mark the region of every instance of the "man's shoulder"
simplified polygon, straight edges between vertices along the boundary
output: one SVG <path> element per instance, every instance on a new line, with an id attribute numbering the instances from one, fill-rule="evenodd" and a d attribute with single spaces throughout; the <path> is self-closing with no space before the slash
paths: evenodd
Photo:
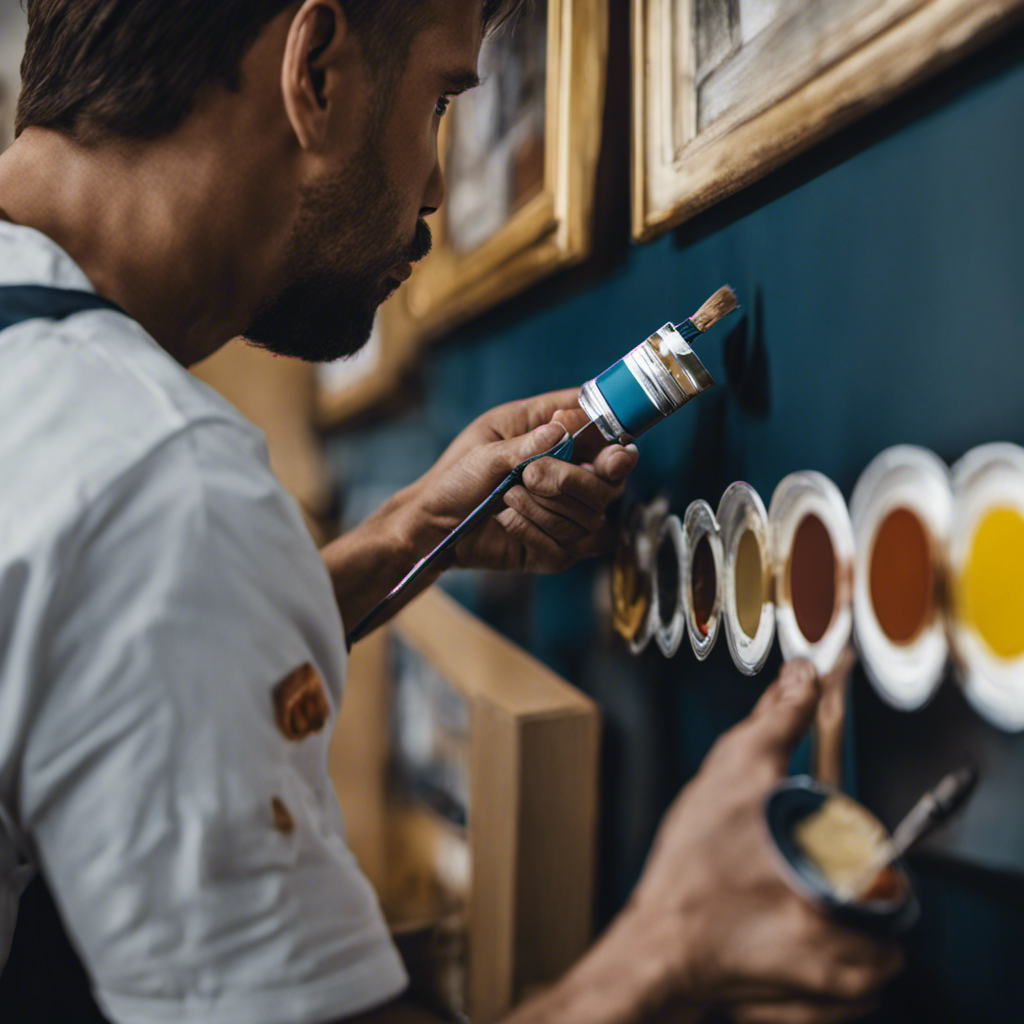
<path id="1" fill-rule="evenodd" d="M 269 478 L 263 434 L 214 391 L 175 362 L 136 324 L 121 313 L 98 311 L 57 322 L 37 320 L 0 333 L 0 477 L 7 482 L 0 529 L 35 524 L 52 533 L 86 513 L 108 493 L 126 486 L 135 489 L 161 479 L 180 504 L 196 494 L 195 479 Z"/>

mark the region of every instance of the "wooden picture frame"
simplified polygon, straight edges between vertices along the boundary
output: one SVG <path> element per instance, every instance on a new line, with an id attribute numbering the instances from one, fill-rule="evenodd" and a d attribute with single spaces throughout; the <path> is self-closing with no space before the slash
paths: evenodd
<path id="1" fill-rule="evenodd" d="M 499 229 L 469 251 L 455 251 L 444 207 L 432 221 L 435 247 L 393 299 L 385 315 L 386 328 L 398 338 L 425 342 L 518 292 L 553 271 L 584 259 L 590 253 L 595 184 L 602 130 L 608 44 L 608 0 L 537 0 L 537 8 L 547 11 L 542 182 L 534 195 L 513 211 Z M 439 144 L 448 177 L 449 206 L 460 181 L 453 180 L 449 142 L 462 103 L 477 102 L 489 86 L 485 54 L 481 59 L 484 82 L 478 91 L 456 100 L 442 124 Z M 507 31 L 485 45 L 501 45 Z"/>
<path id="2" fill-rule="evenodd" d="M 1024 0 L 815 0 L 814 4 L 791 0 L 632 0 L 634 65 L 633 234 L 640 242 L 683 222 L 757 180 L 822 139 L 983 44 L 1024 12 Z"/>
<path id="3" fill-rule="evenodd" d="M 329 768 L 345 814 L 349 844 L 380 895 L 414 979 L 414 994 L 432 987 L 416 983 L 424 951 L 457 945 L 469 952 L 464 973 L 442 964 L 430 994 L 445 1009 L 464 1013 L 477 1024 L 494 1021 L 538 987 L 553 982 L 581 956 L 591 941 L 600 716 L 594 703 L 435 587 L 420 597 L 388 625 L 355 646 Z M 457 830 L 431 823 L 429 813 L 396 806 L 390 791 L 392 692 L 396 644 L 413 652 L 461 696 L 469 710 L 469 814 L 464 836 L 469 882 L 465 913 L 438 912 L 436 921 L 423 921 L 423 905 L 404 915 L 394 897 L 406 890 L 410 860 L 422 858 L 422 872 L 433 873 L 435 851 L 458 844 Z"/>

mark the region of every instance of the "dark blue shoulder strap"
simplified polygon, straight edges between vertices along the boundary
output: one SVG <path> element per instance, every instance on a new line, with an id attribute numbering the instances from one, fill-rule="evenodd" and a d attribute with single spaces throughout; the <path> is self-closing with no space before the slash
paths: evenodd
<path id="1" fill-rule="evenodd" d="M 80 312 L 102 309 L 123 313 L 120 306 L 94 293 L 39 285 L 18 285 L 8 286 L 0 285 L 0 331 L 26 321 L 38 318 L 60 320 Z"/>

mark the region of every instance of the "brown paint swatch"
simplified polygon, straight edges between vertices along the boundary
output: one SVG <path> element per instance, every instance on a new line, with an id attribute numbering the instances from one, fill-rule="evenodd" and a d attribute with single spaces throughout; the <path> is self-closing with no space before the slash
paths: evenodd
<path id="1" fill-rule="evenodd" d="M 693 555 L 691 579 L 692 602 L 695 621 L 702 635 L 708 635 L 708 622 L 713 612 L 717 588 L 717 577 L 712 549 L 706 535 L 702 535 L 696 545 Z"/>
<path id="2" fill-rule="evenodd" d="M 870 565 L 870 594 L 876 617 L 885 635 L 894 643 L 907 644 L 917 637 L 930 616 L 934 586 L 933 568 L 929 540 L 920 519 L 906 508 L 897 508 L 884 518 L 875 536 Z"/>
<path id="3" fill-rule="evenodd" d="M 809 643 L 816 643 L 824 636 L 834 616 L 836 589 L 836 566 L 833 546 L 828 530 L 817 515 L 807 514 L 799 524 L 794 537 L 789 563 L 789 582 L 790 596 L 798 628 Z"/>

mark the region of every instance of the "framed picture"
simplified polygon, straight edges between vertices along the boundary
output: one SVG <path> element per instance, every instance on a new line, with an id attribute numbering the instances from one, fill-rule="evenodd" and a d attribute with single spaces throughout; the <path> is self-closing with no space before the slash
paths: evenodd
<path id="1" fill-rule="evenodd" d="M 599 716 L 594 704 L 540 663 L 435 588 L 421 596 L 388 625 L 355 646 L 331 759 L 331 774 L 345 814 L 349 844 L 379 894 L 389 925 L 409 968 L 415 997 L 446 1014 L 461 1014 L 479 1024 L 497 1019 L 536 988 L 554 981 L 584 952 L 590 941 L 595 849 Z"/>
<path id="2" fill-rule="evenodd" d="M 600 144 L 607 60 L 608 0 L 537 0 L 515 23 L 486 41 L 480 58 L 481 86 L 456 99 L 442 122 L 440 144 L 445 170 L 448 199 L 433 222 L 434 249 L 391 303 L 386 318 L 387 328 L 400 336 L 427 340 L 523 289 L 546 274 L 587 257 L 591 245 L 593 197 Z"/>
<path id="3" fill-rule="evenodd" d="M 807 148 L 983 43 L 1024 11 L 1023 0 L 659 0 L 632 0 L 634 67 L 633 235 L 641 241 L 684 221 L 758 179 Z"/>

